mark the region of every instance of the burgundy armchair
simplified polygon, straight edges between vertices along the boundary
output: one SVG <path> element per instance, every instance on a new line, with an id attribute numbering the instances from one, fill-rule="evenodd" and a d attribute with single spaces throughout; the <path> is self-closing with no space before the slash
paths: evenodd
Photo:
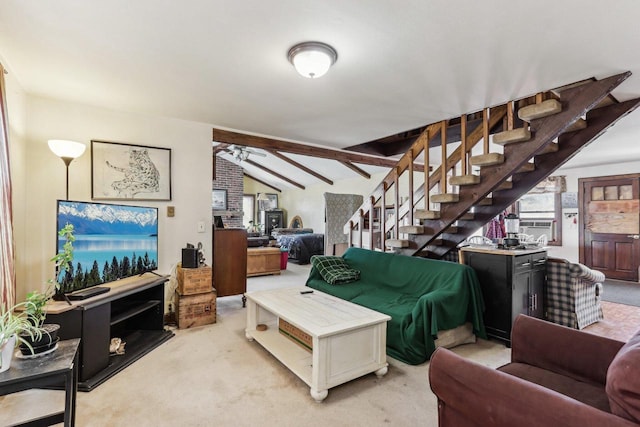
<path id="1" fill-rule="evenodd" d="M 501 427 L 524 426 L 640 426 L 640 330 L 626 343 L 621 342 L 526 316 L 520 315 L 515 321 L 512 331 L 512 362 L 494 370 L 464 358 L 444 348 L 437 349 L 432 356 L 429 368 L 430 385 L 438 400 L 439 426 L 496 426 Z"/>

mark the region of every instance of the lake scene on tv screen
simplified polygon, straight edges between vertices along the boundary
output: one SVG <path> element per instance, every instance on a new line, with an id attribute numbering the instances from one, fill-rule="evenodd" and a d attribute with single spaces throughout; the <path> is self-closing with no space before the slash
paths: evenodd
<path id="1" fill-rule="evenodd" d="M 140 274 L 157 269 L 158 263 L 158 227 L 157 208 L 131 206 L 86 202 L 58 201 L 57 231 L 61 229 L 68 223 L 73 225 L 75 242 L 73 242 L 74 254 L 73 264 L 64 277 L 63 292 L 68 292 Z M 58 236 L 58 251 L 61 252 L 66 239 Z"/>

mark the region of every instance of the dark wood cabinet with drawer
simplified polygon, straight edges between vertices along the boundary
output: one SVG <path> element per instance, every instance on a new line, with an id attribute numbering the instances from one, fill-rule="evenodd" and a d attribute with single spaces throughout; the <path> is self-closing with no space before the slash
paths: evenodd
<path id="1" fill-rule="evenodd" d="M 506 250 L 473 248 L 469 247 L 461 250 L 460 256 L 461 262 L 470 266 L 475 270 L 481 286 L 485 307 L 484 320 L 488 335 L 503 342 L 510 347 L 511 326 L 518 314 L 525 314 L 539 318 L 544 318 L 543 296 L 546 277 L 546 253 L 543 249 L 535 250 Z"/>

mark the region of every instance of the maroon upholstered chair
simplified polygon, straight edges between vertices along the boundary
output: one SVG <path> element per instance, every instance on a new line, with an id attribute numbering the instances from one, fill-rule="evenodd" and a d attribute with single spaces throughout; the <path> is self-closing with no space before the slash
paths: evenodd
<path id="1" fill-rule="evenodd" d="M 527 316 L 521 315 L 515 321 L 512 332 L 512 355 L 510 363 L 495 370 L 463 358 L 444 348 L 437 349 L 431 357 L 429 372 L 430 385 L 438 400 L 439 427 L 459 426 L 570 426 L 582 427 L 595 426 L 640 426 L 640 331 L 636 332 L 628 344 Z"/>

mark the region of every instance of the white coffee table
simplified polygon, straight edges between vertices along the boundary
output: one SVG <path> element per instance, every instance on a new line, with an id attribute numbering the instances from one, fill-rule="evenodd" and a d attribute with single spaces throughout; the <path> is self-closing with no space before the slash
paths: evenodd
<path id="1" fill-rule="evenodd" d="M 387 373 L 386 350 L 386 324 L 391 318 L 386 315 L 315 290 L 311 293 L 300 293 L 313 291 L 305 286 L 272 290 L 249 292 L 245 294 L 247 298 L 247 326 L 245 332 L 247 339 L 257 341 L 310 387 L 310 394 L 319 403 L 327 397 L 330 388 L 372 372 L 381 377 Z M 279 319 L 286 321 L 309 339 L 312 350 L 307 349 L 279 331 Z M 255 328 L 260 324 L 268 326 L 266 330 L 260 331 Z"/>

